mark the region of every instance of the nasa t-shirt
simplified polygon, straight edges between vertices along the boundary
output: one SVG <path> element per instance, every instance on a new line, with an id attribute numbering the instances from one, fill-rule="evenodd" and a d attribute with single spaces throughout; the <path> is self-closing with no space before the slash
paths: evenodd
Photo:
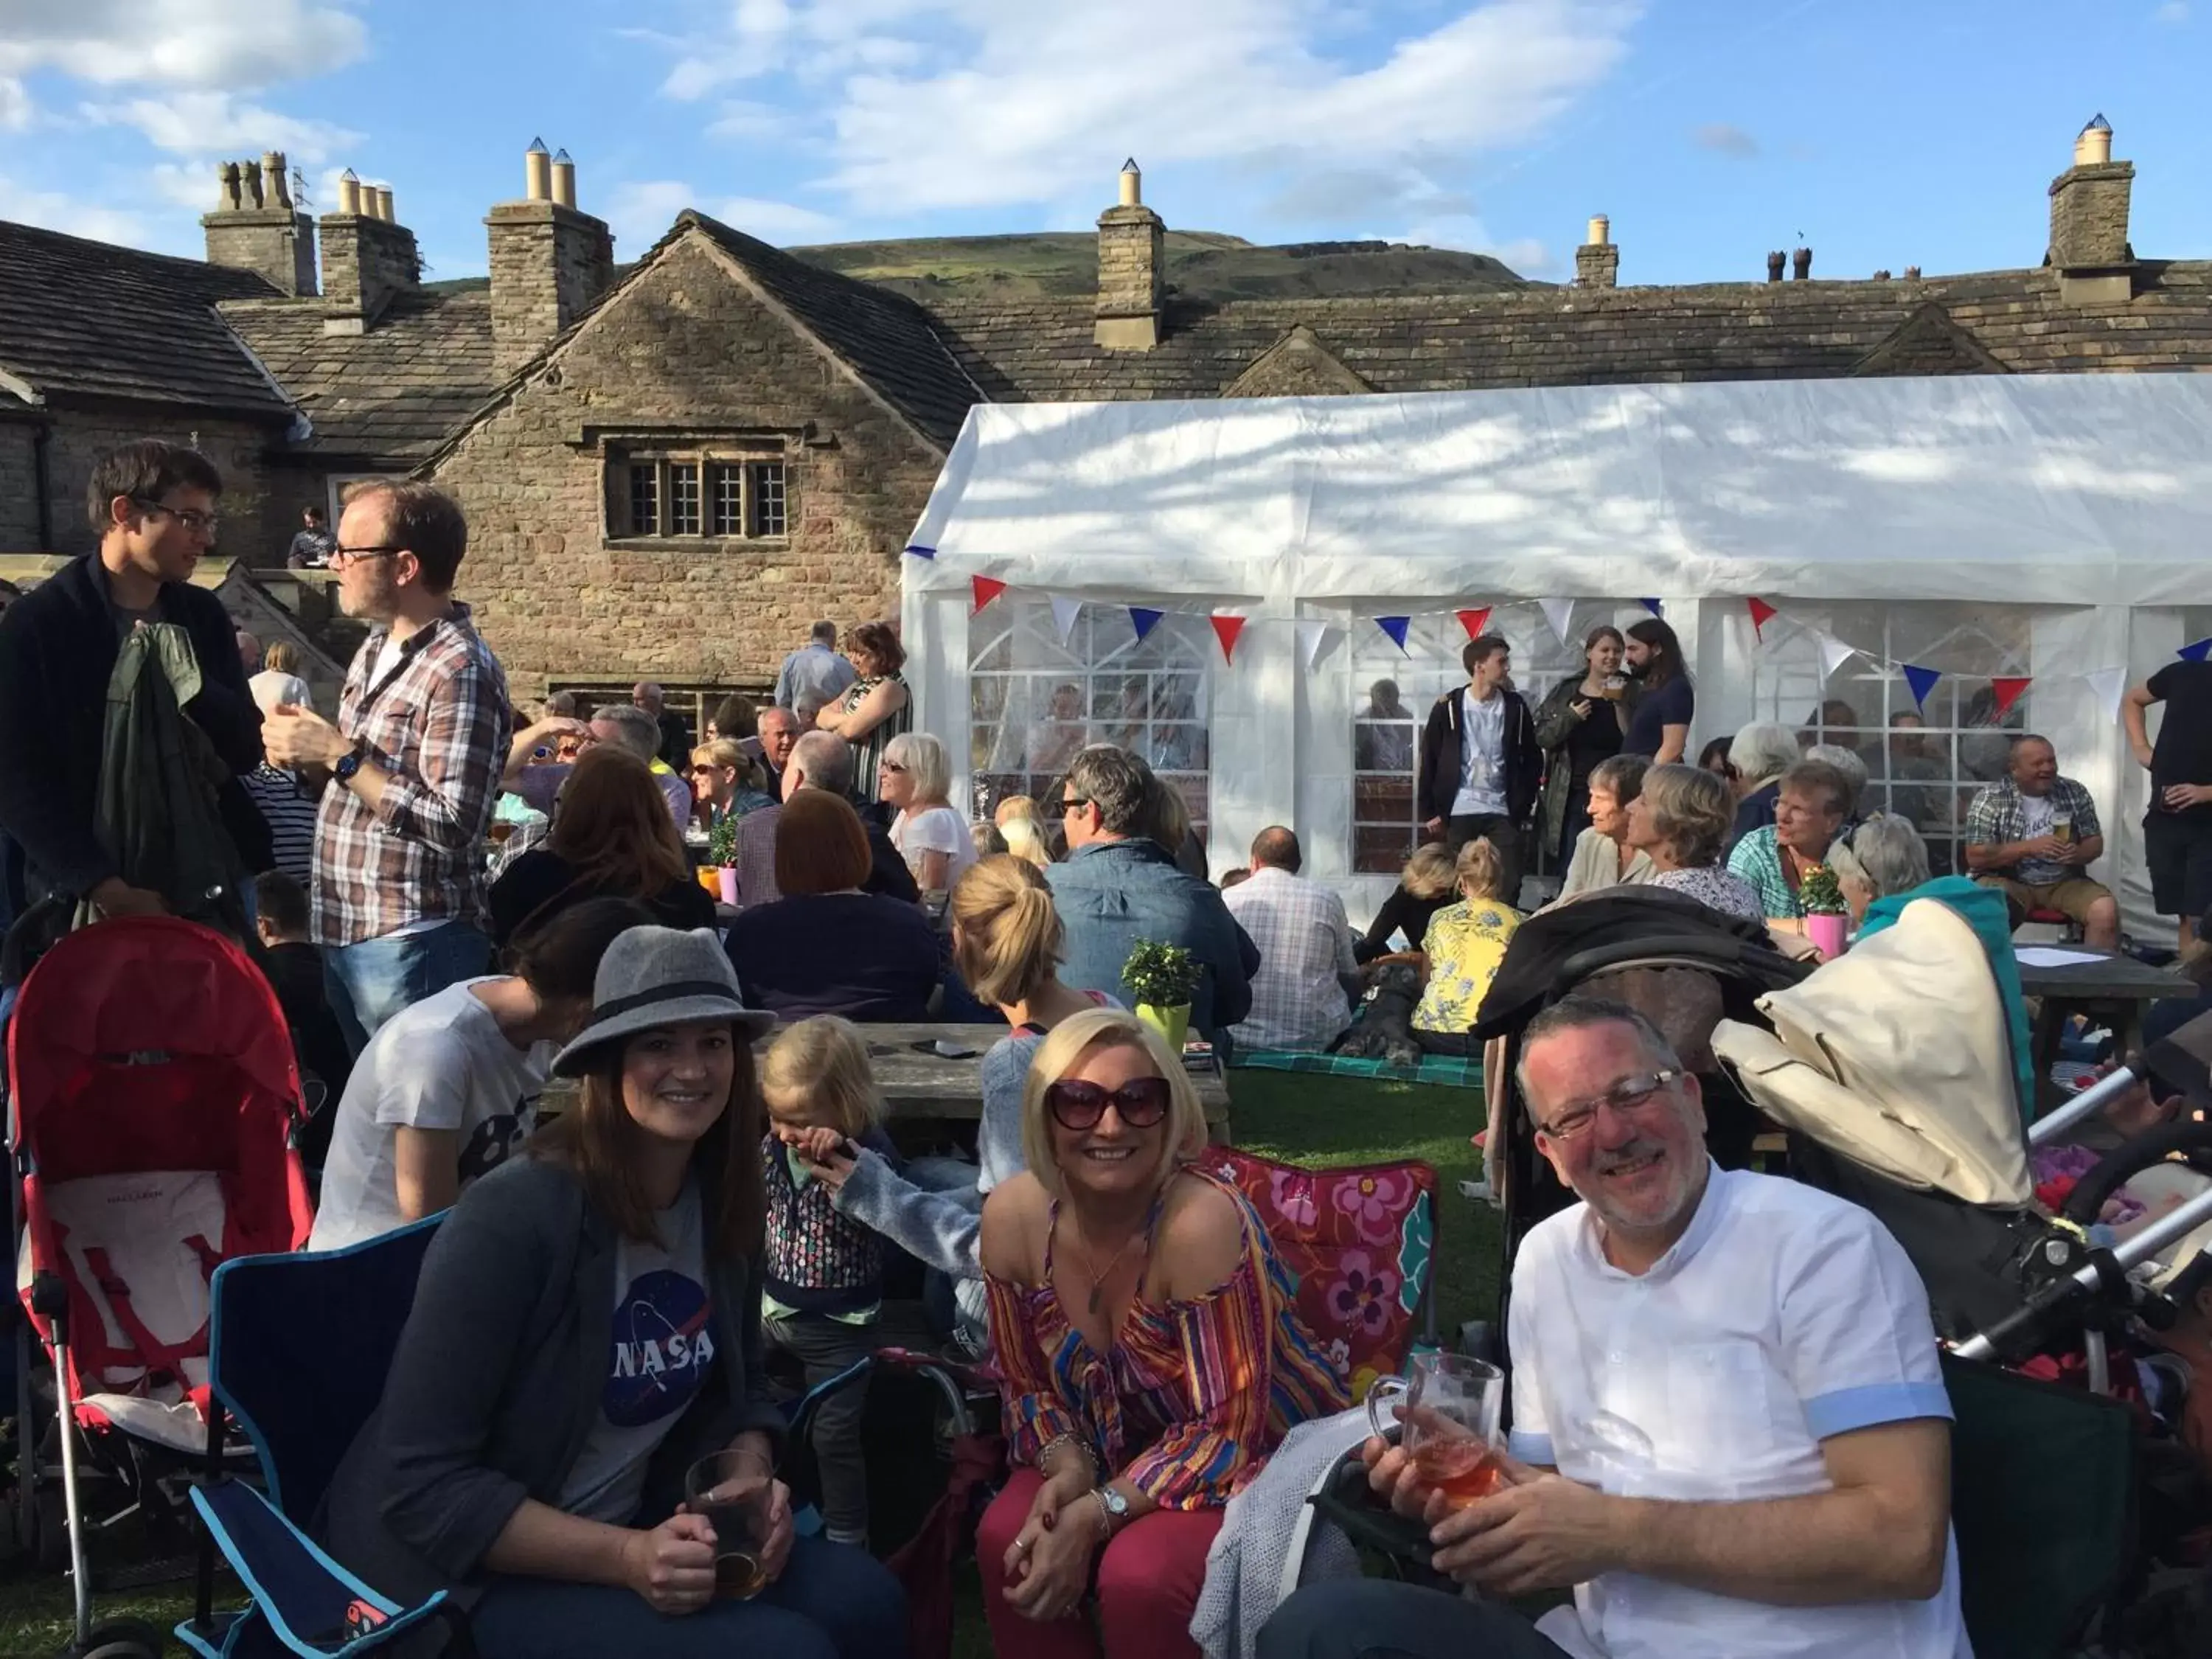
<path id="1" fill-rule="evenodd" d="M 562 1490 L 559 1507 L 570 1515 L 626 1526 L 636 1519 L 650 1457 L 698 1393 L 715 1356 L 702 1246 L 701 1203 L 696 1185 L 688 1182 L 675 1206 L 655 1213 L 656 1231 L 665 1247 L 624 1238 L 617 1248 L 617 1293 L 599 1414 Z"/>
<path id="2" fill-rule="evenodd" d="M 400 1012 L 378 1030 L 356 1062 L 337 1109 L 310 1249 L 337 1249 L 404 1225 L 397 1203 L 395 1152 L 398 1127 L 457 1131 L 459 1141 L 459 1175 L 462 1189 L 505 1160 L 534 1127 L 538 1102 L 558 1048 L 549 1042 L 520 1049 L 501 1031 L 493 1013 L 470 988 L 489 981 L 481 977 L 454 984 Z"/>

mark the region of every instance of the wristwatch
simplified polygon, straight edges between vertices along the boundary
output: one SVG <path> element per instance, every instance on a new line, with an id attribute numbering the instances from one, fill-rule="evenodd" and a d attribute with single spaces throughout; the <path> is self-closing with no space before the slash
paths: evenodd
<path id="1" fill-rule="evenodd" d="M 1107 1535 L 1110 1539 L 1129 1518 L 1129 1504 L 1127 1498 L 1109 1486 L 1103 1485 L 1093 1489 L 1091 1495 L 1097 1503 L 1106 1522 Z"/>
<path id="2" fill-rule="evenodd" d="M 331 769 L 333 777 L 342 784 L 349 782 L 357 773 L 362 763 L 364 757 L 362 745 L 357 743 L 334 763 Z"/>

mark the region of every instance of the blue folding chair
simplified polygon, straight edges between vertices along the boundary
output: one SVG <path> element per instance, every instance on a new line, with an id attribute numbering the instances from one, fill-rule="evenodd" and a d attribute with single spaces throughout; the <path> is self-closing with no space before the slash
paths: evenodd
<path id="1" fill-rule="evenodd" d="M 202 1549 L 195 1618 L 175 1627 L 178 1639 L 205 1659 L 281 1659 L 366 1651 L 434 1620 L 448 1625 L 447 1653 L 472 1653 L 464 1613 L 440 1591 L 416 1607 L 404 1608 L 349 1572 L 313 1543 L 307 1530 L 346 1450 L 380 1401 L 392 1358 L 413 1303 L 422 1259 L 441 1218 L 434 1218 L 342 1251 L 242 1257 L 219 1267 L 212 1279 L 210 1364 L 215 1419 L 208 1476 L 191 1498 L 209 1531 Z M 257 1451 L 267 1492 L 222 1474 L 218 1459 L 226 1418 Z M 252 1597 L 248 1608 L 219 1614 L 214 1610 L 215 1552 L 219 1548 Z"/>

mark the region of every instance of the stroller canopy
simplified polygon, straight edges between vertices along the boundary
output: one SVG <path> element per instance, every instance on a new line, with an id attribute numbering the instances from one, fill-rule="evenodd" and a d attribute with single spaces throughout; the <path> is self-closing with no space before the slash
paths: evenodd
<path id="1" fill-rule="evenodd" d="M 1985 954 L 1968 923 L 1937 900 L 1922 899 L 1906 905 L 1897 924 L 1827 963 L 1796 987 L 1770 992 L 1758 1005 L 1773 1030 L 1725 1020 L 1713 1034 L 1713 1049 L 1751 1101 L 1769 1116 L 1859 1164 L 1911 1188 L 1939 1190 L 1971 1205 L 2018 1206 L 2028 1202 L 2031 1186 L 2003 1006 Z"/>

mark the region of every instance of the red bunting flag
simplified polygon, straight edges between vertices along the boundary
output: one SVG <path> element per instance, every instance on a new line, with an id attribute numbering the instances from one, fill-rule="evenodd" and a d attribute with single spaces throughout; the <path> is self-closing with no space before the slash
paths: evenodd
<path id="1" fill-rule="evenodd" d="M 1993 678 L 1990 683 L 1995 700 L 1996 713 L 2000 717 L 2008 712 L 2030 686 L 2033 677 L 2002 677 Z"/>
<path id="2" fill-rule="evenodd" d="M 978 575 L 971 577 L 973 600 L 971 615 L 978 613 L 991 604 L 1006 591 L 1008 584 L 1000 580 Z"/>
<path id="3" fill-rule="evenodd" d="M 1746 601 L 1754 628 L 1755 637 L 1763 643 L 1763 626 L 1778 614 L 1776 607 L 1756 597 L 1749 597 Z"/>
<path id="4" fill-rule="evenodd" d="M 1492 606 L 1478 609 L 1460 610 L 1455 613 L 1471 640 L 1481 635 L 1492 614 Z"/>
<path id="5" fill-rule="evenodd" d="M 1233 665 L 1233 651 L 1248 619 L 1243 617 L 1216 614 L 1209 618 L 1223 652 L 1225 664 Z"/>

